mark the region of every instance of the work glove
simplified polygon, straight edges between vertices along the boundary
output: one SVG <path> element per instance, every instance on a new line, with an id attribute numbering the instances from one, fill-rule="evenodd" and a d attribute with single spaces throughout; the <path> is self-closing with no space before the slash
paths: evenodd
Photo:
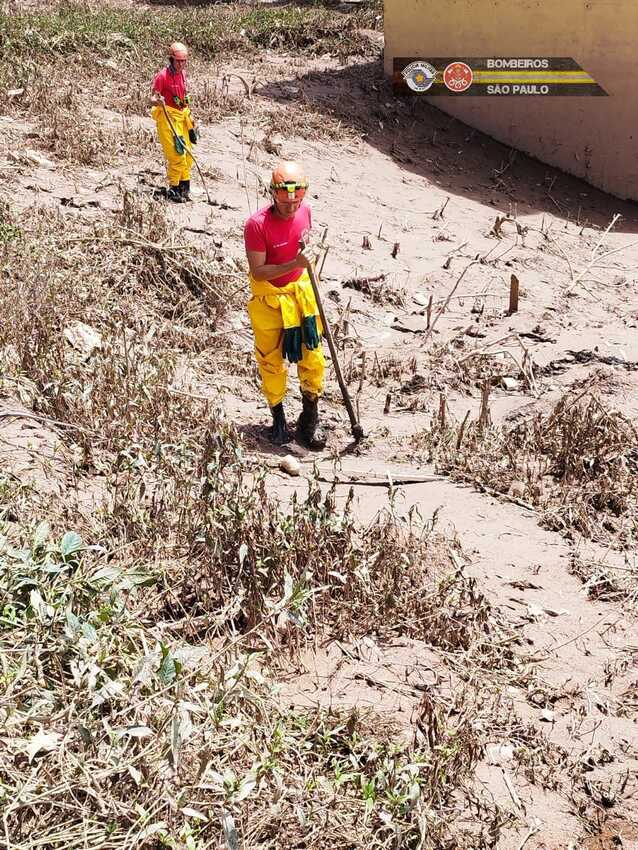
<path id="1" fill-rule="evenodd" d="M 303 341 L 307 349 L 312 350 L 316 349 L 320 343 L 320 337 L 318 331 L 316 319 L 315 315 L 310 315 L 303 320 L 302 329 Z"/>
<path id="2" fill-rule="evenodd" d="M 174 143 L 175 149 L 177 154 L 181 156 L 181 155 L 185 154 L 186 150 L 185 142 L 183 137 L 174 135 Z"/>
<path id="3" fill-rule="evenodd" d="M 194 145 L 197 144 L 198 139 L 198 135 L 197 131 L 193 128 L 189 128 L 188 133 L 190 142 Z"/>
<path id="4" fill-rule="evenodd" d="M 300 327 L 293 327 L 284 329 L 282 348 L 283 357 L 288 359 L 289 363 L 296 363 L 300 361 L 302 356 L 302 335 Z"/>

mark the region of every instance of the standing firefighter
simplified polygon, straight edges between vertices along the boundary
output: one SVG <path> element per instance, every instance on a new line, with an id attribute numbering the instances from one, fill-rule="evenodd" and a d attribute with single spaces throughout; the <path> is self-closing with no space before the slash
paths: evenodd
<path id="1" fill-rule="evenodd" d="M 169 186 L 167 196 L 170 201 L 181 203 L 190 200 L 190 173 L 192 165 L 192 158 L 189 154 L 192 144 L 196 144 L 197 136 L 189 107 L 190 101 L 185 72 L 188 55 L 187 47 L 179 42 L 174 42 L 169 49 L 169 64 L 154 78 L 151 95 L 152 115 L 157 125 L 158 135 L 167 163 L 167 174 Z"/>
<path id="2" fill-rule="evenodd" d="M 282 445 L 290 440 L 283 405 L 287 387 L 287 370 L 284 359 L 297 364 L 303 408 L 297 423 L 297 437 L 307 447 L 315 450 L 325 447 L 326 438 L 319 425 L 318 400 L 323 391 L 325 363 L 320 336 L 322 332 L 317 306 L 308 272 L 312 258 L 309 250 L 300 251 L 299 241 L 306 239 L 311 228 L 311 209 L 303 201 L 308 185 L 302 166 L 294 161 L 279 162 L 272 173 L 270 188 L 272 204 L 257 211 L 246 221 L 244 231 L 245 248 L 250 269 L 250 283 L 252 295 L 247 307 L 254 334 L 256 358 L 262 381 L 262 389 L 271 409 L 273 421 L 271 436 L 273 444 Z"/>

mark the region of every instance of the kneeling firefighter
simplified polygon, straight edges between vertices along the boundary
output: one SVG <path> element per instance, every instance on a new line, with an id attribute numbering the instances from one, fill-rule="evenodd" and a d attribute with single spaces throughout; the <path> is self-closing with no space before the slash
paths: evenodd
<path id="1" fill-rule="evenodd" d="M 197 134 L 191 114 L 190 105 L 191 100 L 188 90 L 185 70 L 188 58 L 187 46 L 179 42 L 174 42 L 169 49 L 169 61 L 167 66 L 154 77 L 150 101 L 153 107 L 151 114 L 156 123 L 159 138 L 167 163 L 168 190 L 167 197 L 171 202 L 182 203 L 190 200 L 190 176 L 192 164 L 191 145 L 197 143 Z"/>
<path id="2" fill-rule="evenodd" d="M 281 446 L 292 439 L 287 426 L 283 403 L 287 387 L 287 370 L 284 359 L 297 364 L 302 396 L 302 411 L 297 422 L 297 436 L 301 443 L 310 449 L 317 450 L 325 447 L 326 437 L 319 424 L 318 401 L 323 391 L 325 363 L 321 342 L 322 328 L 316 301 L 308 273 L 313 257 L 309 250 L 299 250 L 300 241 L 306 241 L 311 228 L 311 209 L 303 200 L 308 186 L 304 170 L 298 162 L 282 161 L 274 168 L 270 185 L 272 203 L 254 213 L 245 223 L 244 238 L 250 273 L 251 298 L 247 306 L 254 334 L 256 358 L 262 382 L 262 389 L 272 412 L 271 441 Z"/>

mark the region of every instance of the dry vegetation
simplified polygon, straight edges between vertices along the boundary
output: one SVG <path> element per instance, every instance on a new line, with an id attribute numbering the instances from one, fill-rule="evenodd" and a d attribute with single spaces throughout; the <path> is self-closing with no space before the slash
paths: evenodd
<path id="1" fill-rule="evenodd" d="M 542 521 L 548 527 L 568 535 L 579 534 L 624 548 L 634 546 L 638 535 L 638 436 L 633 422 L 620 412 L 608 409 L 596 394 L 588 390 L 564 395 L 549 415 L 539 414 L 513 427 L 491 426 L 486 411 L 477 421 L 441 427 L 440 421 L 415 438 L 415 445 L 430 451 L 439 468 L 459 477 L 513 496 L 534 506 L 542 513 Z"/>
<path id="2" fill-rule="evenodd" d="M 494 667 L 519 675 L 514 639 L 439 535 L 403 529 L 391 513 L 364 529 L 315 488 L 284 513 L 263 489 L 263 472 L 245 459 L 241 438 L 211 402 L 175 387 L 177 362 L 194 362 L 205 349 L 207 369 L 215 369 L 215 352 L 229 345 L 215 335 L 236 292 L 237 276 L 217 253 L 198 250 L 167 225 L 164 209 L 125 192 L 115 218 L 95 224 L 37 208 L 18 216 L 4 206 L 0 262 L 2 392 L 10 405 L 20 396 L 46 425 L 59 431 L 65 447 L 66 493 L 55 501 L 5 474 L 2 491 L 4 523 L 0 554 L 0 667 L 4 691 L 1 702 L 0 781 L 5 842 L 14 849 L 70 846 L 203 848 L 221 840 L 231 849 L 241 840 L 253 846 L 490 847 L 504 818 L 472 789 L 471 777 L 486 741 L 483 703 L 469 692 L 448 703 L 424 698 L 410 741 L 378 717 L 336 713 L 283 711 L 273 699 L 268 669 L 293 664 L 299 650 L 315 637 L 407 634 L 421 637 L 441 651 L 469 684 Z M 99 482 L 92 510 L 82 509 L 82 493 Z M 463 814 L 470 805 L 483 814 L 470 829 Z"/>

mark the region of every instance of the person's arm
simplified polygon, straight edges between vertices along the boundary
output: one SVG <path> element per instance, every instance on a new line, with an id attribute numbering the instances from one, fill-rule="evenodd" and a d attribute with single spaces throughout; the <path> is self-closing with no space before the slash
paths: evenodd
<path id="1" fill-rule="evenodd" d="M 251 274 L 257 280 L 273 280 L 298 268 L 309 268 L 313 258 L 306 252 L 299 252 L 293 260 L 283 264 L 266 264 L 266 252 L 246 250 L 246 254 Z"/>
<path id="2" fill-rule="evenodd" d="M 153 81 L 151 88 L 150 102 L 151 106 L 156 106 L 166 102 L 164 97 L 161 93 L 160 88 L 160 81 L 161 71 L 160 74 L 157 74 Z"/>

